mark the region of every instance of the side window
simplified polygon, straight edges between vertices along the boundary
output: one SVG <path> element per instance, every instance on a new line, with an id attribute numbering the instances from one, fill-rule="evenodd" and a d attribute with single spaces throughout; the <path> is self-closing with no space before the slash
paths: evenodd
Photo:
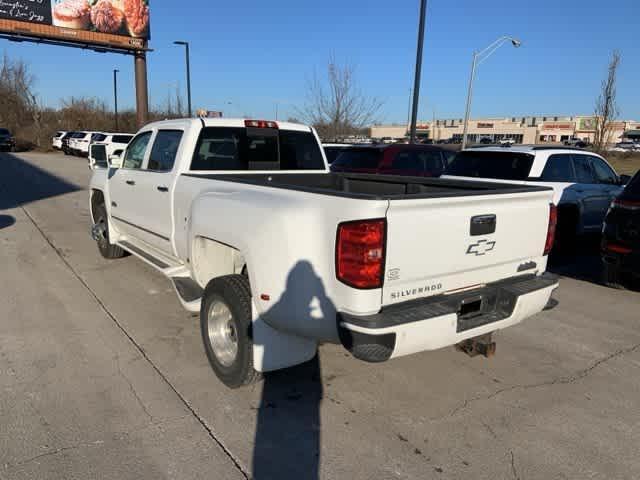
<path id="1" fill-rule="evenodd" d="M 541 181 L 552 182 L 574 182 L 574 177 L 572 167 L 571 155 L 565 154 L 556 154 L 549 157 L 541 176 Z"/>
<path id="2" fill-rule="evenodd" d="M 601 184 L 606 184 L 613 185 L 618 183 L 618 178 L 614 171 L 604 162 L 600 159 L 596 157 L 589 157 L 591 161 L 597 182 Z"/>
<path id="3" fill-rule="evenodd" d="M 581 183 L 588 184 L 592 184 L 596 183 L 596 180 L 592 170 L 591 163 L 588 156 L 584 155 L 573 155 L 573 160 L 576 177 L 576 182 Z"/>
<path id="4" fill-rule="evenodd" d="M 128 169 L 140 169 L 144 160 L 145 153 L 149 142 L 151 138 L 152 132 L 144 132 L 134 138 L 127 149 L 123 163 L 123 168 Z"/>
<path id="5" fill-rule="evenodd" d="M 238 128 L 225 128 L 215 127 L 204 129 L 195 151 L 191 166 L 191 170 L 246 170 L 247 166 L 246 161 L 241 161 L 240 156 L 240 146 L 242 129 Z"/>
<path id="6" fill-rule="evenodd" d="M 421 171 L 424 169 L 424 165 L 421 159 L 411 151 L 401 151 L 397 153 L 392 162 L 392 168 L 400 170 L 414 170 Z"/>
<path id="7" fill-rule="evenodd" d="M 150 155 L 147 169 L 156 171 L 167 172 L 172 171 L 175 161 L 177 152 L 183 135 L 183 131 L 173 130 L 159 130 L 156 136 Z"/>

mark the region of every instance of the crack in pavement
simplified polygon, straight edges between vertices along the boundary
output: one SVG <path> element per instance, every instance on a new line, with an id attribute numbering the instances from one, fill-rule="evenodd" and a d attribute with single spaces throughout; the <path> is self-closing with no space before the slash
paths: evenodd
<path id="1" fill-rule="evenodd" d="M 514 480 L 520 480 L 520 477 L 517 472 L 515 464 L 515 460 L 513 451 L 511 449 L 510 453 L 511 461 L 511 468 Z"/>
<path id="2" fill-rule="evenodd" d="M 523 390 L 547 386 L 571 384 L 588 376 L 594 369 L 607 362 L 618 357 L 635 351 L 640 349 L 640 343 L 628 347 L 620 349 L 596 361 L 589 367 L 569 376 L 559 378 L 548 381 L 531 384 L 518 385 L 514 385 L 500 389 L 490 394 L 473 397 L 465 400 L 462 404 L 451 410 L 449 414 L 444 417 L 440 417 L 433 419 L 434 421 L 452 417 L 456 415 L 462 411 L 467 409 L 470 405 L 479 401 L 492 399 L 502 394 L 516 390 Z"/>
<path id="3" fill-rule="evenodd" d="M 128 377 L 122 372 L 120 363 L 119 356 L 116 356 L 116 363 L 119 375 L 126 381 L 132 394 L 141 408 L 148 417 L 150 422 L 153 422 L 153 417 L 148 410 L 146 406 L 140 397 L 132 383 Z"/>
<path id="4" fill-rule="evenodd" d="M 85 289 L 98 305 L 101 309 L 123 334 L 129 341 L 132 345 L 178 398 L 206 432 L 208 435 L 243 476 L 247 480 L 251 479 L 250 475 L 243 467 L 240 462 L 216 435 L 206 422 L 195 410 L 187 400 L 170 381 L 168 378 L 150 358 L 144 349 L 127 331 L 124 327 L 112 313 L 65 256 L 63 252 L 59 249 L 42 229 L 24 206 L 19 207 L 38 231 L 42 237 L 53 250 L 66 267 Z"/>
<path id="5" fill-rule="evenodd" d="M 4 469 L 11 469 L 22 466 L 26 465 L 41 458 L 51 456 L 57 455 L 64 452 L 78 449 L 83 448 L 90 448 L 104 445 L 104 441 L 97 441 L 92 443 L 86 444 L 81 444 L 65 447 L 58 448 L 23 460 L 19 461 L 14 464 L 6 464 Z"/>

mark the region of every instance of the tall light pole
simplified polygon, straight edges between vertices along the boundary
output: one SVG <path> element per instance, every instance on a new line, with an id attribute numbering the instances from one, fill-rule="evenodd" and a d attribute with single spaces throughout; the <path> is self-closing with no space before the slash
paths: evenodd
<path id="1" fill-rule="evenodd" d="M 472 100 L 473 90 L 473 85 L 475 78 L 476 70 L 479 65 L 490 56 L 501 46 L 507 41 L 510 41 L 515 48 L 521 47 L 521 41 L 509 36 L 502 36 L 480 52 L 473 52 L 471 71 L 468 89 L 463 135 L 462 145 L 462 149 L 466 148 L 467 144 L 468 126 Z"/>
<path id="2" fill-rule="evenodd" d="M 192 115 L 191 89 L 190 63 L 190 57 L 189 42 L 183 41 L 174 41 L 174 45 L 183 45 L 185 48 L 186 65 L 187 83 L 187 94 L 188 112 L 188 116 L 191 117 Z"/>
<path id="3" fill-rule="evenodd" d="M 115 131 L 117 132 L 119 131 L 118 110 L 118 103 L 117 80 L 117 73 L 119 73 L 119 69 L 114 69 L 113 72 L 113 80 L 114 96 L 114 100 L 115 122 Z"/>
<path id="4" fill-rule="evenodd" d="M 411 144 L 415 143 L 416 135 L 416 127 L 418 111 L 419 98 L 419 94 L 423 53 L 424 35 L 426 15 L 427 0 L 421 0 L 418 38 L 416 60 L 414 85 L 413 98 L 413 103 L 410 132 L 410 142 Z"/>

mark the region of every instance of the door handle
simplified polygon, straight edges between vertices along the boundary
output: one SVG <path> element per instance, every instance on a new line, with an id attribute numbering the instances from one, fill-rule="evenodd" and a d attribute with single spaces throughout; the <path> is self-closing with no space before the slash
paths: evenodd
<path id="1" fill-rule="evenodd" d="M 168 187 L 164 186 L 157 186 L 157 190 L 161 192 L 168 192 Z"/>
<path id="2" fill-rule="evenodd" d="M 128 180 L 127 179 L 126 184 L 132 186 L 136 184 L 136 182 L 132 180 Z"/>

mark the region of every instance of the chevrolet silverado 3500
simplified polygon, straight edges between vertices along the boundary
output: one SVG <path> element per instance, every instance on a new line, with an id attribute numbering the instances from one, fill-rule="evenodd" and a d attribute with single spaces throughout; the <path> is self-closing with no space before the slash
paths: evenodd
<path id="1" fill-rule="evenodd" d="M 546 273 L 547 255 L 553 242 L 556 216 L 551 190 L 545 187 L 381 175 L 330 173 L 315 130 L 299 124 L 243 119 L 189 119 L 151 123 L 140 130 L 121 155 L 110 157 L 109 168 L 94 167 L 90 188 L 92 234 L 104 258 L 118 258 L 130 252 L 161 272 L 171 281 L 184 308 L 199 313 L 205 351 L 216 375 L 231 388 L 255 381 L 262 372 L 284 368 L 307 361 L 315 356 L 319 342 L 341 343 L 358 359 L 374 362 L 453 345 L 471 345 L 473 340 L 518 323 L 546 308 L 558 279 Z"/>

